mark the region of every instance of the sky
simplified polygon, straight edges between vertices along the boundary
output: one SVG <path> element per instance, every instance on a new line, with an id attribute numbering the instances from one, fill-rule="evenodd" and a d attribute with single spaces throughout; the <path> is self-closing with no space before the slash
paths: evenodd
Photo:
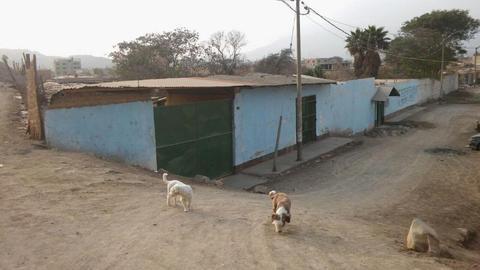
<path id="1" fill-rule="evenodd" d="M 287 47 L 290 42 L 293 20 L 293 12 L 280 2 L 275 0 L 117 0 L 84 0 L 80 1 L 64 0 L 1 0 L 2 12 L 0 19 L 0 48 L 35 50 L 47 55 L 64 56 L 83 54 L 106 56 L 113 50 L 113 46 L 119 42 L 133 39 L 146 33 L 168 31 L 178 27 L 185 27 L 199 32 L 201 40 L 207 40 L 212 33 L 221 30 L 239 30 L 246 34 L 248 44 L 244 50 L 248 55 L 261 55 L 279 47 Z M 435 9 L 468 9 L 473 17 L 480 18 L 480 0 L 338 0 L 334 1 L 316 0 L 304 0 L 305 4 L 309 5 L 325 16 L 341 22 L 356 26 L 364 26 L 372 24 L 386 27 L 391 33 L 396 33 L 404 21 Z M 323 57 L 336 55 L 347 56 L 340 33 L 327 25 L 317 17 L 311 15 L 302 17 L 302 39 L 306 57 Z M 468 44 L 469 48 L 480 45 L 480 37 Z M 347 26 L 339 25 L 347 30 L 352 30 Z M 324 28 L 328 29 L 334 33 L 327 32 Z"/>

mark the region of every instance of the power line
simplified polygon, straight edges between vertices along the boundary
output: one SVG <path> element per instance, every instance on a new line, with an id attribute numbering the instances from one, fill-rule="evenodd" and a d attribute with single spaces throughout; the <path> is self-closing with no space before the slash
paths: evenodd
<path id="1" fill-rule="evenodd" d="M 410 60 L 422 61 L 429 62 L 435 62 L 440 63 L 443 61 L 439 60 L 432 59 L 420 58 L 410 57 L 397 55 L 383 50 L 378 50 L 381 52 L 387 55 L 390 55 L 399 58 Z M 442 62 L 456 63 L 460 63 L 457 61 L 444 61 Z"/>
<path id="2" fill-rule="evenodd" d="M 350 34 L 344 30 L 333 23 L 325 17 L 320 14 L 314 9 L 306 5 L 305 4 L 305 9 L 311 11 L 321 18 L 329 24 L 338 30 L 344 33 L 345 35 L 350 36 Z"/>
<path id="3" fill-rule="evenodd" d="M 390 55 L 398 58 L 419 61 L 443 63 L 441 62 L 459 63 L 456 61 L 444 61 L 432 59 L 403 56 L 398 55 L 382 50 L 377 50 L 386 55 Z M 307 15 L 311 11 L 314 13 L 326 22 L 349 37 L 352 36 L 341 28 L 336 25 L 324 16 L 320 14 L 314 9 L 308 6 L 302 1 L 302 3 L 307 11 L 308 12 L 302 15 Z M 345 42 L 345 38 L 329 30 L 325 27 L 319 23 L 308 16 L 306 17 L 315 24 L 320 27 L 324 30 L 335 36 Z M 285 4 L 294 11 L 289 4 L 284 1 L 286 0 L 277 0 Z M 452 33 L 447 37 L 442 40 L 441 44 L 443 45 L 443 42 L 452 35 L 455 33 Z M 367 47 L 360 46 L 360 48 L 368 50 L 374 50 Z M 434 54 L 439 51 L 437 51 L 428 55 L 429 56 Z M 293 31 L 292 36 L 291 45 L 293 42 Z M 354 27 L 353 25 L 349 27 Z M 430 49 L 434 47 L 432 46 Z M 433 46 L 439 46 L 438 45 Z"/>
<path id="4" fill-rule="evenodd" d="M 378 51 L 386 55 L 391 55 L 391 56 L 403 59 L 419 61 L 440 63 L 442 62 L 441 60 L 422 58 L 411 57 L 405 56 L 397 55 L 384 50 L 380 50 Z M 324 30 L 330 33 L 340 39 L 344 41 L 346 40 L 344 38 L 329 30 L 320 24 L 309 17 L 307 15 L 307 18 L 315 24 L 320 27 Z M 368 50 L 374 50 L 363 46 L 360 46 L 360 48 Z M 445 61 L 443 62 L 458 63 L 457 61 L 456 61 Z"/>
<path id="5" fill-rule="evenodd" d="M 319 23 L 308 16 L 306 17 L 312 22 L 320 27 L 331 34 L 343 40 L 344 42 L 345 38 L 345 37 L 340 36 L 333 32 L 329 30 L 325 27 Z M 310 14 L 310 10 L 311 11 L 315 12 L 318 16 L 322 17 L 323 16 L 319 14 L 316 11 L 305 5 L 306 4 L 302 1 L 301 3 L 307 11 L 308 12 L 301 15 L 306 15 Z M 283 0 L 278 0 L 276 1 L 280 1 L 287 5 L 290 9 L 291 8 L 290 5 Z M 343 32 L 348 36 L 349 34 L 344 31 Z M 332 25 L 337 28 L 335 25 L 329 22 Z M 324 19 L 325 21 L 325 18 L 321 18 Z M 293 38 L 293 33 L 292 36 Z M 328 20 L 327 21 L 328 23 Z"/>
<path id="6" fill-rule="evenodd" d="M 331 21 L 347 26 L 351 28 L 359 29 L 363 29 L 363 27 L 356 26 L 344 23 L 339 21 L 320 14 L 314 9 L 312 7 L 308 6 L 302 1 L 302 3 L 308 11 L 311 11 L 331 25 L 340 31 L 347 35 L 347 37 L 352 36 L 344 30 L 333 23 Z M 439 44 L 435 44 L 429 47 L 426 51 L 429 51 L 437 47 L 441 47 L 439 49 L 429 54 L 425 57 L 429 57 L 439 52 L 443 47 L 443 43 L 450 37 L 454 34 L 458 33 L 459 32 L 456 32 L 452 33 L 443 39 Z M 324 27 L 315 22 L 315 24 L 317 24 L 325 30 L 331 33 L 337 37 L 339 37 L 339 36 L 328 30 Z M 396 38 L 393 34 L 387 33 L 387 35 L 390 35 L 392 40 Z"/>
<path id="7" fill-rule="evenodd" d="M 360 29 L 365 27 L 356 26 L 345 23 L 342 22 L 331 18 L 324 15 L 322 16 L 330 20 L 331 21 L 335 22 L 337 23 L 348 27 L 354 29 L 360 28 Z"/>
<path id="8" fill-rule="evenodd" d="M 295 31 L 296 16 L 294 16 L 292 30 L 290 44 L 290 51 L 292 51 L 293 43 L 293 38 Z"/>
<path id="9" fill-rule="evenodd" d="M 296 10 L 289 5 L 285 0 L 277 0 L 275 1 L 279 1 L 286 5 L 287 7 L 295 13 L 296 13 Z M 309 14 L 310 11 L 308 9 L 306 13 L 300 13 L 300 15 L 305 15 Z"/>
<path id="10" fill-rule="evenodd" d="M 286 5 L 289 9 L 296 13 L 296 10 L 291 7 L 288 3 L 283 0 L 277 0 L 275 1 L 279 1 Z"/>
<path id="11" fill-rule="evenodd" d="M 342 40 L 343 41 L 345 41 L 345 37 L 343 37 L 335 33 L 322 25 L 313 19 L 309 16 L 305 17 L 310 20 L 313 23 L 320 27 L 325 31 L 329 33 Z"/>
<path id="12" fill-rule="evenodd" d="M 310 6 L 306 6 L 308 9 L 315 13 L 330 24 L 348 36 L 351 35 L 348 33 L 343 29 L 332 23 L 333 22 L 346 26 L 353 29 L 364 29 L 366 28 L 362 26 L 354 25 L 350 24 L 339 21 L 326 16 L 319 13 L 314 9 Z M 396 36 L 390 33 L 387 33 L 387 35 L 389 35 L 391 39 L 395 39 L 397 37 Z"/>
<path id="13" fill-rule="evenodd" d="M 420 58 L 404 56 L 397 55 L 383 50 L 378 50 L 386 55 L 390 55 L 399 58 L 418 61 L 433 62 L 443 62 L 440 60 L 430 59 L 424 58 Z M 319 16 L 333 26 L 349 36 L 351 36 L 343 30 L 332 23 L 325 19 L 325 17 L 321 15 L 313 9 L 309 7 L 308 7 L 312 12 Z M 330 31 L 321 25 L 317 22 L 312 20 L 312 21 L 323 29 L 340 38 L 344 40 L 343 38 L 336 34 Z M 440 45 L 448 38 L 453 34 L 453 33 L 446 37 L 442 40 L 442 41 Z M 438 50 L 428 55 L 427 56 L 427 57 L 432 55 L 438 52 L 439 50 Z M 362 49 L 373 50 L 369 48 L 361 46 Z M 445 62 L 458 63 L 457 61 L 443 61 Z M 437 44 L 429 48 L 429 50 L 437 46 L 439 45 Z M 441 46 L 440 51 L 444 47 L 442 46 Z"/>

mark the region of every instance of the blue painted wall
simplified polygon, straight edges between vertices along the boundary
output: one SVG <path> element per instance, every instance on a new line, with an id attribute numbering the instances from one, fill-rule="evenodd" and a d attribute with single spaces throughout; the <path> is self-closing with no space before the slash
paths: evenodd
<path id="1" fill-rule="evenodd" d="M 385 81 L 385 85 L 390 86 L 394 86 L 400 93 L 400 97 L 389 97 L 388 103 L 386 105 L 385 110 L 385 114 L 388 115 L 411 106 L 421 104 L 439 98 L 441 85 L 439 80 L 427 79 L 411 79 L 413 80 L 389 81 Z M 452 74 L 444 76 L 443 90 L 445 95 L 458 89 L 458 74 Z"/>
<path id="2" fill-rule="evenodd" d="M 296 87 L 294 85 L 281 87 L 268 87 L 249 89 L 243 89 L 235 95 L 234 106 L 234 148 L 235 152 L 234 163 L 237 166 L 253 159 L 269 154 L 274 151 L 277 128 L 280 115 L 284 116 L 283 120 L 279 148 L 285 148 L 295 144 L 295 109 Z M 325 134 L 351 134 L 363 131 L 373 126 L 374 120 L 374 106 L 371 100 L 376 91 L 373 79 L 362 79 L 343 83 L 336 85 L 316 85 L 304 86 L 303 96 L 317 95 L 317 136 Z"/>
<path id="3" fill-rule="evenodd" d="M 48 144 L 55 148 L 93 153 L 97 155 L 156 170 L 156 153 L 153 107 L 151 102 L 134 102 L 121 104 L 65 109 L 56 109 L 48 110 L 45 115 L 45 131 Z M 296 87 L 292 86 L 275 87 L 245 88 L 237 92 L 234 99 L 234 165 L 237 166 L 249 161 L 272 153 L 274 149 L 279 117 L 283 115 L 280 149 L 295 145 L 295 109 Z M 371 100 L 377 90 L 373 78 L 344 82 L 333 85 L 314 85 L 304 86 L 303 96 L 317 95 L 317 136 L 327 134 L 338 135 L 349 135 L 361 132 L 374 127 L 375 107 Z M 409 80 L 401 82 L 387 82 L 387 85 L 393 85 L 400 91 L 401 97 L 390 97 L 386 107 L 386 115 L 439 96 L 439 82 L 431 80 Z M 452 76 L 446 78 L 444 86 L 446 93 L 458 88 L 458 77 Z"/>
<path id="4" fill-rule="evenodd" d="M 388 101 L 385 107 L 385 115 L 388 115 L 398 111 L 414 105 L 418 103 L 419 97 L 418 95 L 420 83 L 419 80 L 409 80 L 404 82 L 388 84 L 391 86 L 394 86 L 399 92 L 401 96 L 392 96 L 388 98 Z"/>
<path id="5" fill-rule="evenodd" d="M 150 169 L 156 171 L 156 152 L 153 107 L 151 102 L 133 102 L 129 103 L 63 109 L 50 109 L 45 112 L 45 130 L 47 143 L 54 148 L 92 153 L 99 156 L 116 160 Z"/>
<path id="6" fill-rule="evenodd" d="M 249 89 L 243 89 L 235 95 L 234 104 L 234 166 L 238 165 L 273 152 L 275 146 L 276 134 L 280 115 L 283 115 L 282 130 L 280 140 L 280 149 L 295 144 L 295 86 L 287 86 L 283 87 L 268 87 Z"/>
<path id="7" fill-rule="evenodd" d="M 349 135 L 363 131 L 372 127 L 374 122 L 374 105 L 371 100 L 376 92 L 375 83 L 373 79 L 363 79 L 344 82 L 335 85 L 323 86 L 321 89 L 310 86 L 305 87 L 304 95 L 311 95 L 316 94 L 317 98 L 317 136 L 323 135 L 328 133 L 333 134 Z"/>

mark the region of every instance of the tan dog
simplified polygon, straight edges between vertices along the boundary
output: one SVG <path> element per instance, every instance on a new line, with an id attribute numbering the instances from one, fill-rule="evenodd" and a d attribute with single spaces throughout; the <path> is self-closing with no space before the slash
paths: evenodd
<path id="1" fill-rule="evenodd" d="M 272 219 L 272 223 L 275 227 L 275 231 L 279 233 L 286 224 L 286 223 L 290 223 L 291 217 L 290 211 L 291 207 L 291 201 L 285 193 L 278 193 L 274 190 L 269 192 L 269 196 L 272 200 L 273 212 L 271 217 Z"/>

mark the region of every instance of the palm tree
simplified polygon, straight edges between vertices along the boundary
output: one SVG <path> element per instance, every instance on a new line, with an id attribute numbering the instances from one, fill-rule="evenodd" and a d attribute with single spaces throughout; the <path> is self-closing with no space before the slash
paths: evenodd
<path id="1" fill-rule="evenodd" d="M 370 26 L 365 29 L 357 29 L 351 33 L 346 40 L 347 44 L 346 47 L 354 58 L 354 62 L 355 76 L 360 77 L 377 77 L 380 66 L 381 65 L 380 50 L 387 49 L 391 39 L 387 37 L 388 32 L 382 27 Z"/>
<path id="2" fill-rule="evenodd" d="M 368 36 L 367 43 L 367 51 L 365 55 L 364 62 L 365 71 L 364 69 L 364 75 L 368 77 L 377 77 L 381 63 L 381 60 L 379 52 L 381 50 L 388 49 L 388 47 L 391 39 L 387 37 L 388 32 L 382 27 L 369 26 L 365 31 L 365 36 Z"/>
<path id="3" fill-rule="evenodd" d="M 346 41 L 347 43 L 346 47 L 351 55 L 354 57 L 354 72 L 356 77 L 361 77 L 364 72 L 363 64 L 365 56 L 365 32 L 358 28 L 356 30 L 351 32 L 351 34 L 347 37 Z"/>

